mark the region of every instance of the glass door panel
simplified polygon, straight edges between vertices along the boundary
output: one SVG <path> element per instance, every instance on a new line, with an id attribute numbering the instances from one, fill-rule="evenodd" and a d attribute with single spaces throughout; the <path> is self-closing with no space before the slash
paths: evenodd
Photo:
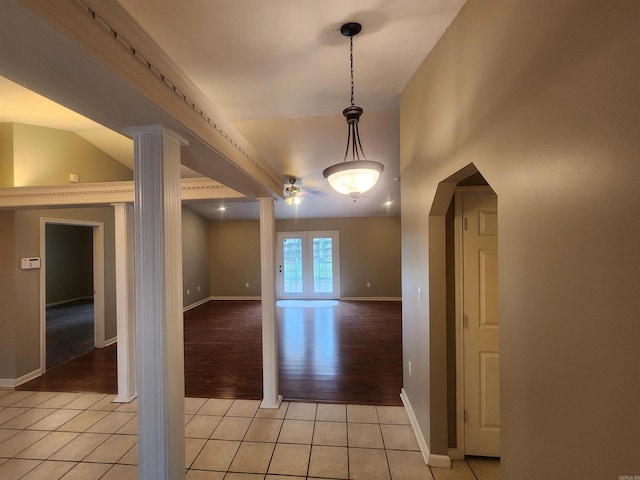
<path id="1" fill-rule="evenodd" d="M 282 246 L 283 260 L 282 264 L 283 284 L 283 292 L 286 294 L 303 294 L 303 238 L 284 238 L 282 241 Z"/>

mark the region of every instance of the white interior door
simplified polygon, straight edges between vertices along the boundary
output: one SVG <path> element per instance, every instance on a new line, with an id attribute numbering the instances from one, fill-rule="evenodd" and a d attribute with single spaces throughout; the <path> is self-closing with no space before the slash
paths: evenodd
<path id="1" fill-rule="evenodd" d="M 338 232 L 334 231 L 326 232 L 284 232 L 278 233 L 278 280 L 277 291 L 279 299 L 339 299 L 339 259 Z"/>
<path id="2" fill-rule="evenodd" d="M 462 231 L 463 325 L 465 435 L 465 455 L 500 456 L 500 389 L 498 323 L 498 260 L 497 199 L 494 194 L 469 194 L 460 195 L 462 210 Z"/>

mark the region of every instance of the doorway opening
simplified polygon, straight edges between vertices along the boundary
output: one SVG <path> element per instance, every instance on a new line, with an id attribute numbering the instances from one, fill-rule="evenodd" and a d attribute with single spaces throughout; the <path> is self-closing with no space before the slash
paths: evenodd
<path id="1" fill-rule="evenodd" d="M 40 284 L 41 322 L 41 373 L 54 366 L 97 348 L 104 347 L 105 342 L 104 323 L 104 278 L 103 223 L 42 218 L 41 223 L 41 238 L 40 253 L 42 260 Z"/>
<path id="2" fill-rule="evenodd" d="M 432 409 L 431 415 L 436 434 L 448 443 L 441 446 L 451 459 L 462 459 L 469 455 L 499 457 L 500 413 L 498 328 L 497 197 L 485 179 L 472 163 L 439 184 L 429 218 L 429 237 L 430 313 L 431 335 L 432 363 L 432 404 L 440 405 L 442 409 Z"/>
<path id="3" fill-rule="evenodd" d="M 338 299 L 340 295 L 339 244 L 337 231 L 323 231 L 313 232 L 281 232 L 277 234 L 277 258 L 278 262 L 277 295 L 278 299 L 303 300 Z"/>

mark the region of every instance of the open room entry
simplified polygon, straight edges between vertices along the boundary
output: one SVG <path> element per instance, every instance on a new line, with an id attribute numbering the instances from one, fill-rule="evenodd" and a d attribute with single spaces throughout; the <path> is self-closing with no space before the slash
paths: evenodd
<path id="1" fill-rule="evenodd" d="M 278 299 L 338 299 L 340 295 L 339 244 L 337 231 L 319 231 L 317 232 L 281 232 L 277 234 L 277 258 L 278 264 L 277 293 Z"/>
<path id="2" fill-rule="evenodd" d="M 41 334 L 40 346 L 41 356 L 41 373 L 58 364 L 96 348 L 105 347 L 104 306 L 104 270 L 103 223 L 93 222 L 42 218 L 41 223 L 41 238 L 40 253 L 41 257 L 40 288 Z"/>

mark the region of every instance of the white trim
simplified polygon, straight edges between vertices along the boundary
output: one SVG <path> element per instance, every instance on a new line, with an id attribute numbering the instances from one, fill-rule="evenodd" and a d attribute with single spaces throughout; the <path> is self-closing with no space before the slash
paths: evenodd
<path id="1" fill-rule="evenodd" d="M 400 396 L 408 415 L 412 427 L 420 448 L 425 464 L 431 467 L 451 469 L 451 458 L 445 455 L 431 454 L 430 452 L 424 435 L 418 423 L 417 418 L 404 388 L 402 388 Z"/>
<path id="2" fill-rule="evenodd" d="M 119 337 L 115 336 L 107 340 L 105 340 L 104 345 L 105 348 L 116 343 L 118 338 Z"/>
<path id="3" fill-rule="evenodd" d="M 212 300 L 212 297 L 207 297 L 198 301 L 187 306 L 183 307 L 183 312 L 185 312 L 192 309 L 204 304 Z"/>
<path id="4" fill-rule="evenodd" d="M 44 305 L 47 307 L 45 308 L 53 307 L 70 303 L 76 302 L 82 300 L 93 300 L 94 296 L 82 296 L 84 297 L 79 297 L 56 302 L 54 302 Z"/>
<path id="5" fill-rule="evenodd" d="M 402 297 L 340 297 L 340 299 L 338 300 L 345 301 L 402 301 Z"/>
<path id="6" fill-rule="evenodd" d="M 417 418 L 404 388 L 402 388 L 401 391 L 400 396 L 406 410 L 412 427 L 420 448 L 425 464 L 429 465 L 430 452 L 425 438 L 423 433 L 418 423 Z"/>
<path id="7" fill-rule="evenodd" d="M 84 183 L 66 185 L 14 187 L 0 188 L 0 207 L 32 207 L 78 205 L 104 205 L 116 203 L 132 203 L 134 199 L 134 181 L 121 181 L 119 182 Z M 181 200 L 200 200 L 230 198 L 246 198 L 242 194 L 208 178 L 186 178 L 181 180 Z"/>
<path id="8" fill-rule="evenodd" d="M 212 296 L 208 298 L 211 300 L 262 300 L 262 296 Z"/>
<path id="9" fill-rule="evenodd" d="M 0 379 L 0 388 L 6 389 L 9 388 L 14 388 L 36 378 L 40 376 L 42 373 L 39 368 L 35 370 L 20 377 L 16 379 Z"/>
<path id="10" fill-rule="evenodd" d="M 40 374 L 46 373 L 46 224 L 53 224 L 92 227 L 93 249 L 94 329 L 94 347 L 103 349 L 105 341 L 105 321 L 104 312 L 105 308 L 104 293 L 104 222 L 57 218 L 40 217 L 40 255 L 41 259 L 40 278 L 40 366 L 39 370 Z"/>

